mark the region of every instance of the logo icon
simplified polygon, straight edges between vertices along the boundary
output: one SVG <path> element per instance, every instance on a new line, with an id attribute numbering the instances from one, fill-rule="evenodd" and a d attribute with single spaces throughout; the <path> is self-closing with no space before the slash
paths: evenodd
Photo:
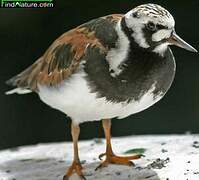
<path id="1" fill-rule="evenodd" d="M 55 4 L 54 5 L 54 0 L 0 0 L 1 2 L 1 7 L 4 8 L 53 8 Z"/>

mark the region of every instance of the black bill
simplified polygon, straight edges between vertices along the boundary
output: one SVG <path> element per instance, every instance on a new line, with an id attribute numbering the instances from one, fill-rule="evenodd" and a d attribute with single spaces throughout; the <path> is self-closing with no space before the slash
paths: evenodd
<path id="1" fill-rule="evenodd" d="M 180 47 L 192 52 L 198 52 L 196 49 L 187 43 L 176 34 L 175 31 L 171 34 L 173 35 L 168 39 L 168 41 L 171 45 L 175 45 L 179 47 Z"/>

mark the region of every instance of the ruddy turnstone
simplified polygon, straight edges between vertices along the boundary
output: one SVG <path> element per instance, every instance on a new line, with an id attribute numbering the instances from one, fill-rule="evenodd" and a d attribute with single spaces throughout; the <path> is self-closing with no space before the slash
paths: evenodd
<path id="1" fill-rule="evenodd" d="M 134 164 L 130 160 L 136 159 L 140 157 L 139 155 L 124 157 L 116 156 L 112 150 L 111 143 L 111 119 L 116 118 L 121 119 L 141 111 L 153 105 L 163 97 L 170 87 L 173 81 L 175 73 L 175 60 L 169 45 L 175 45 L 190 51 L 197 52 L 194 48 L 181 39 L 176 33 L 174 27 L 175 23 L 173 17 L 167 10 L 160 6 L 155 4 L 145 4 L 134 8 L 125 14 L 114 14 L 102 17 L 92 20 L 65 33 L 55 40 L 43 55 L 35 63 L 19 74 L 7 81 L 8 85 L 17 86 L 14 90 L 8 91 L 7 94 L 17 93 L 22 94 L 33 92 L 37 93 L 42 101 L 53 108 L 57 109 L 69 116 L 72 120 L 71 129 L 74 147 L 74 159 L 72 164 L 64 176 L 64 180 L 68 179 L 74 171 L 82 178 L 85 179 L 83 175 L 78 153 L 78 139 L 80 131 L 79 124 L 88 121 L 97 121 L 102 120 L 104 130 L 107 144 L 106 148 L 106 152 L 100 155 L 100 159 L 105 155 L 105 159 L 98 168 L 106 166 L 110 163 L 128 165 Z"/>

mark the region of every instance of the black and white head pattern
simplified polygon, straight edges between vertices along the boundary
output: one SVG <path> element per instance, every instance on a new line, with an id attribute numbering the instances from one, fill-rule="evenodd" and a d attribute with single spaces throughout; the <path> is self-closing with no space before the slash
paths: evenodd
<path id="1" fill-rule="evenodd" d="M 139 46 L 143 48 L 148 48 L 157 53 L 162 54 L 163 54 L 169 44 L 166 40 L 171 36 L 173 31 L 174 31 L 175 22 L 173 16 L 165 9 L 159 5 L 153 4 L 146 4 L 138 6 L 130 11 L 125 15 L 125 19 L 127 27 L 129 28 L 132 33 L 131 35 Z"/>

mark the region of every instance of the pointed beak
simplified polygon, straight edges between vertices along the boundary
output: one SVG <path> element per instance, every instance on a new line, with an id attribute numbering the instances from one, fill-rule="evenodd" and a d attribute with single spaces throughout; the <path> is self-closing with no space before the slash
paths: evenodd
<path id="1" fill-rule="evenodd" d="M 176 45 L 177 46 L 185 49 L 192 52 L 198 52 L 196 49 L 187 43 L 177 35 L 175 31 L 174 31 L 171 36 L 168 40 L 169 44 L 172 45 Z"/>

